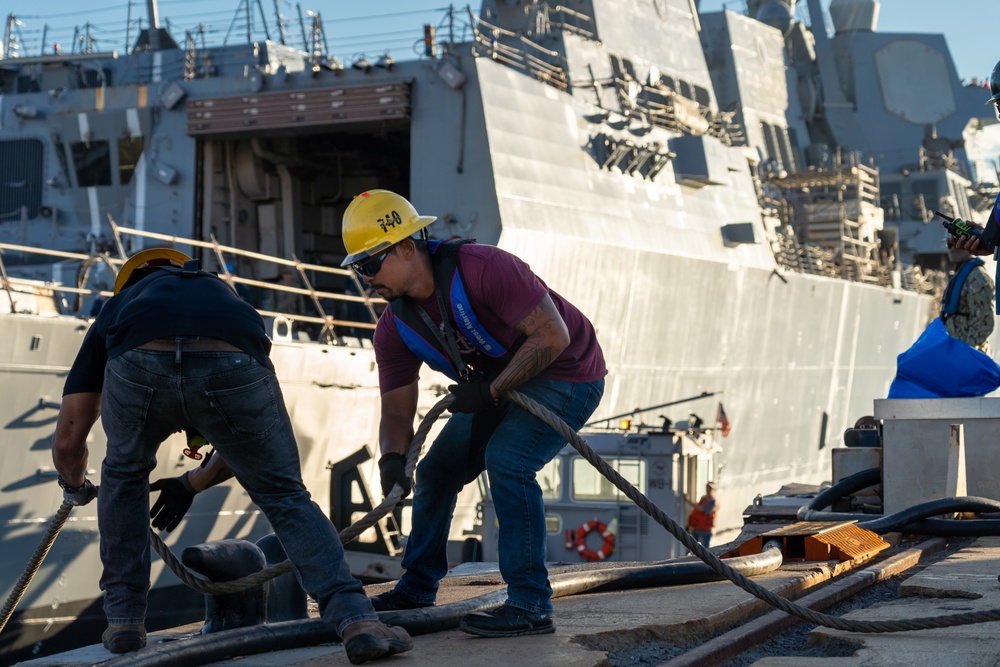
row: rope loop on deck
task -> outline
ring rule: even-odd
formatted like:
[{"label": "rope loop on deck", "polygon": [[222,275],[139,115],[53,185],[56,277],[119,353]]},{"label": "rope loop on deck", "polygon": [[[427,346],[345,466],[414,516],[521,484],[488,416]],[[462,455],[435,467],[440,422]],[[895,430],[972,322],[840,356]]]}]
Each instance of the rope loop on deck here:
[{"label": "rope loop on deck", "polygon": [[[605,477],[641,509],[669,532],[689,550],[719,575],[772,606],[790,615],[817,625],[850,632],[879,633],[922,630],[997,621],[1000,617],[1000,608],[941,616],[889,621],[858,621],[827,615],[796,604],[757,584],[719,559],[625,479],[590,447],[583,439],[555,414],[531,399],[512,390],[504,398],[553,428]],[[170,551],[151,528],[150,535],[153,547],[172,571],[190,587],[204,593],[234,593],[261,584],[291,570],[291,564],[288,560],[242,578],[225,582],[211,582],[190,572]],[[44,558],[72,508],[67,502],[62,504],[29,565],[0,615],[0,631],[4,627],[20,597]],[[434,405],[421,422],[407,455],[406,474],[411,477],[430,428],[455,398],[449,393]],[[383,502],[362,518],[338,533],[343,544],[350,542],[393,509],[402,498],[402,491],[397,484]]]}]

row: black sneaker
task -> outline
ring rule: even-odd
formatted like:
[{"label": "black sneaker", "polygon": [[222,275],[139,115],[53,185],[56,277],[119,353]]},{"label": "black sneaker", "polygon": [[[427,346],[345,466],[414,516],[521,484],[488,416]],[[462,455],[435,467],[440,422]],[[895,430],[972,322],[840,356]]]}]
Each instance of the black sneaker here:
[{"label": "black sneaker", "polygon": [[486,637],[509,637],[516,636],[553,633],[555,628],[549,615],[531,612],[505,604],[494,610],[466,615],[461,618],[460,629],[469,634]]},{"label": "black sneaker", "polygon": [[433,603],[425,603],[414,601],[396,590],[394,589],[371,598],[370,599],[375,611],[391,611],[415,609],[433,606]]}]

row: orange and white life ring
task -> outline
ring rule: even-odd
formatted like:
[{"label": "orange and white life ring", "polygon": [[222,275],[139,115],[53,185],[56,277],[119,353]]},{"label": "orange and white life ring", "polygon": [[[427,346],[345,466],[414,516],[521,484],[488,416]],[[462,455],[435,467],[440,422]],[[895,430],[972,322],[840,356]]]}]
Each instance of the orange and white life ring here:
[{"label": "orange and white life ring", "polygon": [[[602,522],[595,519],[582,524],[576,531],[576,538],[573,545],[583,559],[589,561],[601,561],[606,559],[613,553],[615,544],[615,535],[612,529]],[[596,551],[587,548],[585,540],[587,535],[592,531],[597,531],[603,536],[604,540],[602,547]]]}]

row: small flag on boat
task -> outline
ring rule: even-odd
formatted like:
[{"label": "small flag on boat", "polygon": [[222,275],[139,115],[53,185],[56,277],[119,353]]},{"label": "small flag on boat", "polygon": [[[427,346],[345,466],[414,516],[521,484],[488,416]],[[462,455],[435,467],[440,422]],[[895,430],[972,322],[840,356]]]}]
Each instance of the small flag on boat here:
[{"label": "small flag on boat", "polygon": [[717,422],[720,427],[722,436],[726,437],[730,434],[732,426],[728,418],[721,402],[720,401],[718,409]]}]

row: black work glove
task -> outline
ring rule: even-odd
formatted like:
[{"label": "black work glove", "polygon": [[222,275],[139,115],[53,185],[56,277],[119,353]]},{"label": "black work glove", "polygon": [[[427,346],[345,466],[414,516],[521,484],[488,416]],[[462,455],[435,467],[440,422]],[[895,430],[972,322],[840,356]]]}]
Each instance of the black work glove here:
[{"label": "black work glove", "polygon": [[382,455],[379,460],[380,478],[383,495],[383,497],[387,497],[397,483],[403,490],[403,498],[409,495],[412,489],[411,483],[405,472],[406,460],[406,456],[399,453],[392,452]]},{"label": "black work glove", "polygon": [[449,386],[449,390],[455,398],[448,410],[453,413],[475,413],[498,404],[492,396],[489,381],[469,382]]},{"label": "black work glove", "polygon": [[149,487],[151,492],[159,490],[160,494],[150,511],[153,527],[158,530],[173,531],[191,506],[195,493],[189,482],[186,473],[177,477],[158,480],[151,483]]},{"label": "black work glove", "polygon": [[92,484],[89,480],[85,479],[83,484],[78,487],[69,487],[60,475],[58,479],[59,486],[63,489],[63,497],[65,502],[73,506],[83,506],[88,504],[98,496],[98,487]]}]

